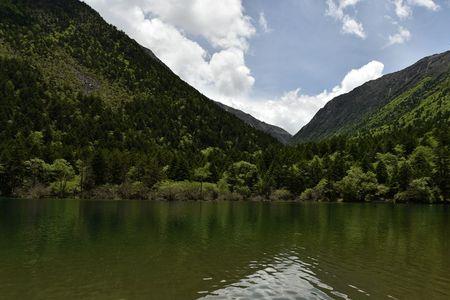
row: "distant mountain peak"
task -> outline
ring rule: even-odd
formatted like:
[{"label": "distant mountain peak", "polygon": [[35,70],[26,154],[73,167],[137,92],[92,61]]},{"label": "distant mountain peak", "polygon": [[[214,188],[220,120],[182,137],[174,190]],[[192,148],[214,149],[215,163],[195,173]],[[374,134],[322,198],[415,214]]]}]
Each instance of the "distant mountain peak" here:
[{"label": "distant mountain peak", "polygon": [[274,125],[268,124],[264,122],[257,119],[251,115],[240,110],[230,107],[219,102],[215,102],[226,111],[234,115],[249,125],[258,130],[266,133],[272,136],[282,143],[287,145],[292,137],[292,135],[282,128]]}]

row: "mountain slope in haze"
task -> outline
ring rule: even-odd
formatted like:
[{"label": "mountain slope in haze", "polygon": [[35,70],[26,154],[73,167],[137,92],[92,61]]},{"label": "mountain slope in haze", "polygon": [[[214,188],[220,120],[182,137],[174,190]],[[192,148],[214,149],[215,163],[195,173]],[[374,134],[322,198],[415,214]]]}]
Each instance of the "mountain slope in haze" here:
[{"label": "mountain slope in haze", "polygon": [[95,185],[124,182],[131,167],[144,163],[154,173],[156,181],[160,175],[176,180],[195,179],[193,170],[204,163],[201,150],[210,147],[221,149],[210,178],[215,181],[230,162],[244,159],[255,152],[279,144],[274,138],[248,125],[232,114],[228,113],[176,76],[149,51],[103,20],[100,15],[84,3],[76,0],[0,0],[0,168],[8,175],[1,185],[10,191],[22,176],[19,166],[26,160],[37,158],[50,162],[56,159],[63,158],[73,164],[80,159],[95,165]]},{"label": "mountain slope in haze", "polygon": [[388,130],[393,126],[403,126],[412,125],[416,122],[432,121],[448,116],[450,109],[450,51],[424,58],[413,65],[401,71],[386,75],[376,80],[371,81],[355,89],[349,93],[337,97],[323,107],[307,125],[302,128],[292,139],[292,143],[297,143],[321,140],[337,134],[353,134],[367,130]]},{"label": "mountain slope in haze", "polygon": [[[219,106],[226,111],[234,115],[247,124],[256,129],[263,132],[268,134],[275,138],[280,142],[285,145],[289,143],[289,142],[292,137],[292,135],[285,130],[277,126],[271,125],[257,119],[251,115],[240,110],[230,107],[219,102],[214,102]],[[146,51],[156,62],[169,69],[150,49],[144,48]]]},{"label": "mountain slope in haze", "polygon": [[292,135],[285,130],[279,127],[272,125],[266,123],[255,118],[249,114],[237,109],[230,107],[219,102],[215,103],[226,111],[236,116],[240,119],[254,128],[261,131],[266,133],[274,137],[279,141],[284,144],[288,144],[292,136]]}]

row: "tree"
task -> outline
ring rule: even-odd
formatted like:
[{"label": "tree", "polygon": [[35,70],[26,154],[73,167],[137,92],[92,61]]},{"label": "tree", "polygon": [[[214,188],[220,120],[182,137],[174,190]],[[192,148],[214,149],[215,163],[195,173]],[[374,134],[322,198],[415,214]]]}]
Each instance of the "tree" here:
[{"label": "tree", "polygon": [[300,200],[305,201],[334,201],[336,197],[335,194],[334,190],[333,183],[329,181],[326,179],[322,179],[314,188],[306,189],[300,196]]},{"label": "tree", "polygon": [[369,172],[365,172],[359,167],[354,166],[348,171],[346,176],[340,181],[336,183],[337,189],[340,191],[344,201],[358,201],[360,202],[369,200],[368,196],[376,194],[378,185],[375,173]]},{"label": "tree", "polygon": [[250,163],[245,161],[240,161],[233,164],[229,167],[228,171],[224,173],[225,180],[229,186],[232,192],[237,192],[249,196],[254,190],[259,178],[257,169],[256,165]]},{"label": "tree", "polygon": [[387,168],[384,162],[383,161],[379,161],[376,167],[375,173],[376,172],[377,181],[382,184],[384,184],[388,182],[389,180],[389,176]]},{"label": "tree", "polygon": [[397,193],[395,196],[395,200],[399,202],[418,202],[433,203],[439,201],[439,197],[438,196],[439,192],[437,188],[433,186],[431,179],[426,177],[412,180],[407,190],[402,192]]},{"label": "tree", "polygon": [[29,177],[31,178],[32,186],[34,186],[39,182],[41,182],[46,181],[45,180],[48,175],[49,170],[50,172],[50,166],[47,164],[41,159],[37,158],[33,158],[24,162],[25,169],[26,169]]},{"label": "tree", "polygon": [[308,172],[313,185],[317,185],[323,176],[323,168],[322,159],[316,155],[315,155],[312,160],[308,163]]},{"label": "tree", "polygon": [[92,174],[94,185],[99,186],[104,184],[108,181],[106,180],[107,170],[107,165],[105,160],[104,155],[101,151],[97,151],[94,155],[92,160],[91,163],[92,170]]},{"label": "tree", "polygon": [[31,149],[35,155],[40,155],[42,148],[44,144],[43,139],[43,133],[40,131],[35,131],[31,132],[28,138],[31,148]]},{"label": "tree", "polygon": [[265,172],[261,175],[257,185],[259,194],[263,195],[263,196],[267,197],[271,194],[272,190],[275,185],[275,180],[272,173],[272,169],[270,168],[269,170]]},{"label": "tree", "polygon": [[6,178],[6,168],[4,164],[0,164],[0,196],[4,193],[3,188],[5,184]]},{"label": "tree", "polygon": [[197,181],[198,180],[199,180],[201,184],[200,187],[201,196],[203,199],[203,182],[207,180],[211,175],[210,168],[210,163],[206,163],[203,167],[198,168],[194,170],[194,175]]},{"label": "tree", "polygon": [[399,162],[399,164],[395,177],[395,182],[397,183],[400,190],[406,190],[406,189],[409,185],[411,177],[411,169],[407,161],[403,160]]},{"label": "tree", "polygon": [[438,186],[442,193],[443,198],[446,200],[450,200],[450,151],[448,147],[442,145],[436,148],[436,171],[434,175],[434,180]]},{"label": "tree", "polygon": [[206,161],[210,163],[210,167],[209,170],[211,173],[210,178],[211,182],[218,182],[227,165],[226,160],[226,156],[223,150],[219,148],[215,147],[209,147],[201,151],[202,154]]},{"label": "tree", "polygon": [[431,148],[424,146],[418,146],[409,157],[409,161],[411,168],[412,172],[412,176],[416,179],[426,177],[432,177],[436,167],[435,162],[436,158]]},{"label": "tree", "polygon": [[80,177],[80,184],[79,182],[80,188],[80,193],[82,198],[83,198],[84,188],[87,178],[89,170],[89,166],[82,160],[80,159],[76,161],[76,167],[78,171],[78,173]]},{"label": "tree", "polygon": [[64,197],[66,192],[66,190],[67,182],[73,178],[75,174],[72,166],[64,159],[56,159],[51,166],[51,169],[55,177],[56,181],[57,192],[58,192],[60,197]]}]

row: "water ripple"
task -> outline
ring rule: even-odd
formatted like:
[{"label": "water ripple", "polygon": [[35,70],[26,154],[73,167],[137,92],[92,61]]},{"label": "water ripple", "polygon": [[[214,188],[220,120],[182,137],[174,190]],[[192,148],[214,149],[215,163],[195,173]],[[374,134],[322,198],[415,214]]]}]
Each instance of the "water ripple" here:
[{"label": "water ripple", "polygon": [[[247,276],[239,281],[212,292],[199,299],[293,299],[333,299],[337,298],[346,299],[350,299],[347,295],[336,290],[327,284],[321,281],[309,267],[309,264],[301,261],[298,257],[291,254],[280,254],[273,259],[274,263],[270,264],[261,264],[262,268],[252,274]],[[251,263],[255,266],[255,261]]]}]

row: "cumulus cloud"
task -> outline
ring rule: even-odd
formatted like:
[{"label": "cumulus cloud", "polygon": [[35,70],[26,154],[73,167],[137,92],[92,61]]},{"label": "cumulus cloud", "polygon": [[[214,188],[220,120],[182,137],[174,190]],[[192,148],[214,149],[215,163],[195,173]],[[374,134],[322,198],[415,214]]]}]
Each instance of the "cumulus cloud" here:
[{"label": "cumulus cloud", "polygon": [[[257,99],[249,97],[255,83],[255,79],[246,63],[245,58],[249,48],[249,41],[256,33],[256,25],[261,32],[270,32],[270,27],[263,11],[254,23],[246,14],[241,0],[91,0],[84,0],[100,13],[109,22],[121,29],[144,46],[150,49],[166,64],[183,79],[209,97],[245,111],[266,122],[280,126],[292,133],[296,132],[311,119],[318,110],[334,97],[348,92],[367,81],[381,77],[385,65],[377,61],[373,61],[362,67],[349,72],[338,86],[315,95],[304,94],[301,89],[286,92],[282,96],[272,99]],[[349,34],[365,39],[367,35],[362,23],[356,19],[356,7],[362,0],[327,0],[327,15],[337,20],[342,27],[342,33]],[[385,0],[394,4],[396,15],[401,19],[411,17],[414,6],[437,11],[439,7],[434,0]],[[388,37],[388,46],[404,43],[411,39],[411,33],[396,22],[398,32]]]},{"label": "cumulus cloud", "polygon": [[[248,46],[248,38],[252,37],[255,33],[255,29],[251,22],[251,18],[245,15],[241,0],[223,0],[219,1],[213,0],[186,0],[182,1],[178,0],[132,0],[139,3],[144,10],[150,12],[160,18],[164,21],[184,30],[190,34],[203,36],[215,46],[222,48],[229,48],[233,47],[243,49]],[[126,1],[128,6],[130,1]]]},{"label": "cumulus cloud", "polygon": [[360,2],[360,0],[338,0],[337,4],[334,0],[327,0],[327,4],[328,8],[326,14],[342,22],[342,32],[346,34],[352,34],[364,39],[366,38],[366,33],[365,33],[363,25],[355,19],[349,15],[344,12],[346,8],[354,6]]},{"label": "cumulus cloud", "polygon": [[376,61],[372,61],[360,68],[351,70],[343,79],[340,84],[331,89],[330,91],[326,90],[316,95],[311,95],[303,94],[300,89],[287,92],[278,99],[262,99],[258,100],[221,98],[221,102],[233,107],[243,110],[264,121],[282,127],[294,135],[302,127],[308,123],[317,112],[321,108],[332,99],[338,96],[349,92],[368,81],[376,79],[382,76],[384,68],[383,63]]},{"label": "cumulus cloud", "polygon": [[402,44],[410,40],[411,38],[411,34],[409,30],[404,28],[400,26],[397,33],[389,36],[389,41],[387,45],[387,46],[391,46],[397,44]]},{"label": "cumulus cloud", "polygon": [[[205,93],[217,93],[229,96],[239,96],[244,95],[251,90],[255,80],[245,62],[245,54],[248,49],[248,41],[256,32],[250,18],[245,15],[241,0],[187,0],[183,1],[175,0],[84,0],[101,14],[106,20],[121,29],[144,46],[149,48],[166,64],[176,73],[190,84]],[[213,53],[208,53],[200,44],[189,38],[189,35],[199,36],[207,40],[213,49]]]}]

